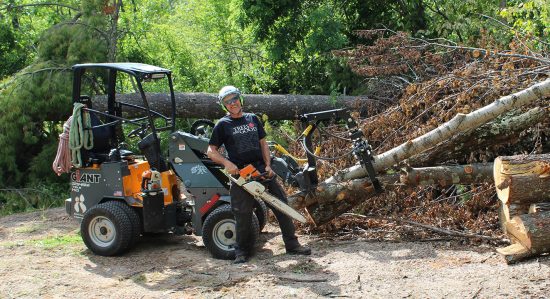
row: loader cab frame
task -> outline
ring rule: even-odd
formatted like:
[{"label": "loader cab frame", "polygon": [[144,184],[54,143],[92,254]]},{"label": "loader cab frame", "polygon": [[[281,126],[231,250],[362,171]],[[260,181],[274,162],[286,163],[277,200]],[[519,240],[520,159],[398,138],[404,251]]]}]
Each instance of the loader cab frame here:
[{"label": "loader cab frame", "polygon": [[[118,148],[119,144],[124,141],[126,137],[140,137],[141,141],[139,146],[150,147],[148,160],[152,161],[159,170],[164,171],[167,167],[161,158],[160,143],[157,133],[163,131],[175,132],[176,111],[175,94],[170,70],[150,65],[138,63],[87,63],[74,65],[72,69],[74,74],[72,99],[74,103],[81,103],[87,106],[83,109],[89,112],[92,119],[92,130],[97,139],[98,143],[91,152],[101,158],[108,150]],[[170,116],[151,109],[144,88],[144,82],[167,79],[170,93]],[[135,92],[141,99],[141,103],[131,103],[117,98],[117,81],[122,73],[127,73]],[[106,104],[97,98],[92,99],[87,94],[89,90],[83,87],[83,83],[86,79],[86,74],[96,72],[103,84],[92,82],[96,89],[104,89],[100,91],[106,95]],[[122,124],[127,124],[136,128],[125,136],[122,131]]]}]

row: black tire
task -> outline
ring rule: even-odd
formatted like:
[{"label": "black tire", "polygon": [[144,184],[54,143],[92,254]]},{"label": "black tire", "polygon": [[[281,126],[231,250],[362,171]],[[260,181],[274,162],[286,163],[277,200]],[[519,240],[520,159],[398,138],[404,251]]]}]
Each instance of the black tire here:
[{"label": "black tire", "polygon": [[137,211],[133,208],[124,202],[120,201],[113,201],[113,203],[121,208],[126,213],[130,220],[131,224],[131,238],[127,248],[131,249],[139,240],[141,236],[142,232],[142,222],[140,217]]},{"label": "black tire", "polygon": [[259,229],[260,233],[265,227],[267,223],[268,219],[268,210],[269,210],[266,204],[261,200],[256,200],[254,212],[258,220],[259,224]]},{"label": "black tire", "polygon": [[123,253],[128,247],[132,238],[132,224],[126,212],[114,201],[99,204],[85,212],[84,216],[81,223],[81,232],[82,238],[86,246],[95,254],[103,256],[111,256]]},{"label": "black tire", "polygon": [[[203,137],[210,138],[211,132],[215,125],[214,122],[211,121],[207,119],[199,119],[192,123],[190,130],[190,133],[197,136],[201,136]],[[205,134],[201,134],[197,135],[197,129],[202,126],[206,126],[205,127],[209,128],[209,131],[206,131]]]},{"label": "black tire", "polygon": [[[230,260],[235,258],[235,252],[233,246],[236,242],[235,225],[234,215],[233,215],[230,204],[225,204],[218,207],[209,214],[204,222],[202,239],[205,246],[213,256],[215,258],[219,259]],[[259,234],[259,226],[258,219],[253,212],[252,223],[252,231],[254,238],[254,244],[258,240]]]}]

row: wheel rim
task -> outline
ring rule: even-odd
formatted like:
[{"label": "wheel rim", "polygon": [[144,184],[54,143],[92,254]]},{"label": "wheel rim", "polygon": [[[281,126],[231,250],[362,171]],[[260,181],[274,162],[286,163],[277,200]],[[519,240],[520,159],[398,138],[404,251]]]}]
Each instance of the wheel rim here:
[{"label": "wheel rim", "polygon": [[216,246],[225,250],[231,250],[236,241],[235,220],[229,219],[225,219],[215,224],[213,231],[213,240]]},{"label": "wheel rim", "polygon": [[91,220],[90,224],[88,228],[89,235],[93,243],[101,247],[107,247],[111,245],[114,241],[116,236],[116,231],[115,226],[111,220],[103,216],[97,216]]}]

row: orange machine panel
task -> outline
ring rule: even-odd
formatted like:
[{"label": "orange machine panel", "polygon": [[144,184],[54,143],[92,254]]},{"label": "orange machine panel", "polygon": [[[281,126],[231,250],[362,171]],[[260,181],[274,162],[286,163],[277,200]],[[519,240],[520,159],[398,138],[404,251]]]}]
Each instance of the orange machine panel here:
[{"label": "orange machine panel", "polygon": [[[123,177],[124,195],[136,198],[140,201],[142,201],[141,192],[142,192],[141,188],[142,176],[143,172],[150,169],[149,163],[146,161],[139,161],[139,162],[128,165],[128,168],[131,174]],[[169,170],[161,173],[162,187],[164,194],[164,201],[165,205],[173,202],[172,189],[177,183],[176,175],[173,171]]]}]

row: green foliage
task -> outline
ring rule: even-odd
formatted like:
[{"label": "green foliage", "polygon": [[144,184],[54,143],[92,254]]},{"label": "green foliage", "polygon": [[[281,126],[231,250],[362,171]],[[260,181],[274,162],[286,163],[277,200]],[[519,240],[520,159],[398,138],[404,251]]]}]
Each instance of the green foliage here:
[{"label": "green foliage", "polygon": [[83,18],[77,22],[61,23],[46,30],[40,39],[36,58],[32,64],[19,72],[0,90],[0,145],[3,149],[0,153],[0,166],[3,170],[0,174],[0,187],[11,186],[33,186],[38,182],[60,182],[51,169],[51,164],[56,152],[60,123],[48,121],[52,119],[67,119],[71,111],[71,100],[72,78],[70,66],[76,63],[91,61],[105,61],[107,53],[107,41],[102,37],[108,23],[105,16],[100,13],[104,3],[98,0],[83,2]]},{"label": "green foliage", "polygon": [[[369,90],[364,81],[350,71],[345,60],[333,56],[332,51],[355,46],[359,41],[353,30],[384,28],[409,32],[414,37],[447,39],[459,43],[489,47],[493,44],[508,45],[514,35],[525,36],[525,47],[547,52],[550,23],[548,0],[510,1],[477,0],[455,1],[418,0],[402,1],[353,0],[346,1],[326,0],[291,1],[287,0],[190,0],[183,1],[145,0],[124,1],[117,24],[108,11],[112,1],[96,0],[63,0],[63,4],[75,7],[79,11],[54,5],[16,6],[36,2],[31,0],[8,0],[0,8],[0,145],[0,188],[7,186],[34,186],[39,183],[54,184],[66,180],[66,176],[57,177],[50,169],[57,146],[57,137],[61,130],[62,120],[69,116],[71,109],[71,65],[84,62],[103,62],[108,60],[140,62],[158,65],[172,70],[176,91],[217,92],[221,86],[229,84],[238,86],[246,93],[287,93],[310,94],[356,94]],[[287,140],[279,136],[296,136],[292,122],[272,122],[265,127],[276,141],[286,146]],[[3,204],[22,199],[19,195],[9,192],[0,198]],[[130,90],[131,84],[120,78],[120,91]],[[190,120],[179,120],[179,126],[184,129],[190,126]],[[162,91],[154,83],[147,91]],[[372,44],[372,39],[360,43]]]},{"label": "green foliage", "polygon": [[509,5],[504,9],[500,11],[500,16],[504,18],[512,27],[512,30],[509,30],[509,34],[519,34],[526,37],[526,43],[542,51],[547,50],[550,45],[550,2],[546,0],[516,1],[509,1]]},{"label": "green foliage", "polygon": [[15,35],[11,28],[7,24],[3,23],[0,17],[0,79],[12,74],[24,67],[25,60],[25,56],[20,54],[23,50],[21,46],[17,43]]},{"label": "green foliage", "polygon": [[42,210],[54,207],[61,206],[69,195],[67,184],[45,184],[39,183],[28,188],[14,189],[16,188],[8,188],[0,189],[0,215],[7,215],[17,212]]}]

